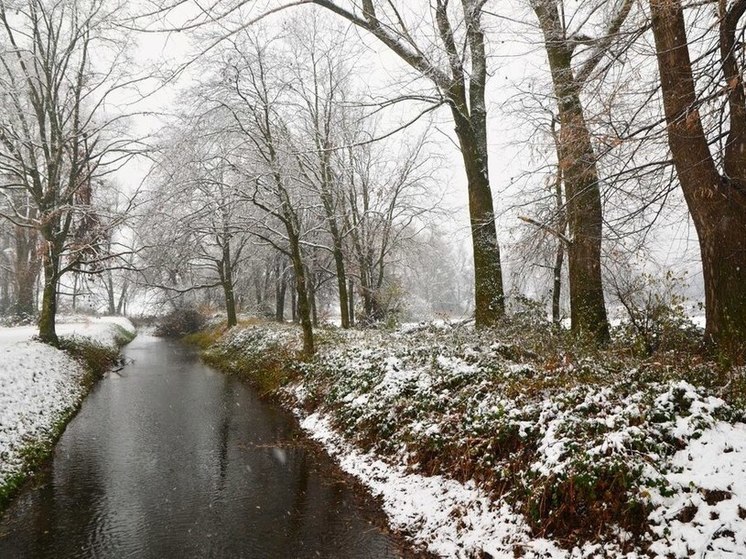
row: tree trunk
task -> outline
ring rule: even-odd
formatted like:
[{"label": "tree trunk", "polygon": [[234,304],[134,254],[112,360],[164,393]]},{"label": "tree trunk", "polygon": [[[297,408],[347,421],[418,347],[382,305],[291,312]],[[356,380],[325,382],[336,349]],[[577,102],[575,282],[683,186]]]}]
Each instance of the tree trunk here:
[{"label": "tree trunk", "polygon": [[347,293],[348,293],[349,315],[349,319],[350,327],[354,326],[355,322],[355,309],[354,304],[355,306],[354,297],[354,281],[350,278]]},{"label": "tree trunk", "polygon": [[232,261],[230,247],[230,242],[226,240],[223,247],[222,253],[222,259],[220,264],[221,268],[221,283],[223,288],[227,319],[228,329],[237,325],[237,318],[233,278]]},{"label": "tree trunk", "polygon": [[290,241],[291,256],[294,270],[298,312],[303,333],[303,353],[305,357],[310,358],[315,352],[311,311],[308,295],[307,281],[298,239],[291,236]]},{"label": "tree trunk", "polygon": [[[297,290],[292,288],[290,292],[291,298],[291,321],[294,323],[298,323],[298,313]],[[294,274],[295,281],[297,287],[297,279]]]},{"label": "tree trunk", "polygon": [[[112,315],[116,314],[115,289],[114,287],[113,276],[111,270],[107,270],[107,280],[108,302],[108,314]],[[77,277],[76,282],[77,284]]]},{"label": "tree trunk", "polygon": [[504,314],[505,307],[499,247],[497,237],[492,195],[490,187],[486,156],[487,144],[486,129],[481,126],[475,126],[475,116],[468,120],[459,108],[452,106],[452,112],[456,125],[456,134],[458,138],[465,167],[468,190],[470,219],[474,264],[475,322],[478,327],[488,327],[494,325]]},{"label": "tree trunk", "polygon": [[315,283],[312,278],[308,283],[309,285],[308,296],[311,309],[312,323],[314,327],[318,327],[319,323],[318,318],[318,314],[316,302],[316,292]]},{"label": "tree trunk", "polygon": [[230,328],[237,325],[237,316],[234,292],[232,280],[226,279],[222,284],[225,302],[228,328]]},{"label": "tree trunk", "polygon": [[336,269],[337,281],[341,320],[341,326],[346,329],[351,327],[348,296],[346,272],[344,261],[344,256],[340,247],[335,244],[334,251],[334,257]]},{"label": "tree trunk", "polygon": [[601,344],[608,342],[610,336],[603,289],[601,263],[602,223],[602,205],[595,157],[579,97],[569,100],[565,98],[561,103],[560,118],[561,126],[560,133],[563,156],[562,161],[566,195],[566,209],[571,242],[568,248],[568,262],[572,333],[587,336]]},{"label": "tree trunk", "polygon": [[125,279],[123,283],[119,298],[118,299],[116,310],[116,314],[124,316],[125,315],[126,301],[128,296],[129,286],[129,282]]},{"label": "tree trunk", "polygon": [[743,158],[746,123],[743,83],[740,73],[732,76],[730,70],[734,64],[732,49],[722,48],[733,43],[736,20],[721,15],[721,54],[729,88],[730,127],[724,161],[725,176],[721,175],[712,156],[697,107],[698,103],[692,69],[682,8],[678,0],[650,0],[653,33],[655,40],[669,143],[674,163],[687,205],[699,237],[705,289],[706,317],[705,341],[714,349],[736,358],[743,359],[746,346],[746,187],[746,163]]},{"label": "tree trunk", "polygon": [[562,272],[564,256],[564,241],[558,239],[555,260],[553,271],[552,312],[552,321],[556,326],[560,326],[561,314],[561,298]]},{"label": "tree trunk", "polygon": [[275,303],[276,305],[275,318],[277,322],[282,323],[285,321],[284,315],[285,309],[285,299],[287,282],[285,273],[281,272],[279,265],[276,267],[277,273],[275,290],[276,292]]},{"label": "tree trunk", "polygon": [[44,285],[42,299],[41,312],[38,325],[39,329],[39,337],[41,341],[54,346],[59,346],[59,340],[56,331],[57,289],[59,262],[59,257],[55,254],[46,254],[43,265],[44,269]]},{"label": "tree trunk", "polygon": [[573,46],[563,37],[556,6],[537,1],[533,6],[542,29],[559,114],[560,126],[558,151],[560,155],[558,164],[564,179],[566,200],[566,215],[571,241],[568,247],[568,266],[572,333],[588,337],[601,344],[608,342],[610,337],[603,290],[601,263],[602,226],[603,220],[597,163],[578,88],[573,74],[572,61]]}]

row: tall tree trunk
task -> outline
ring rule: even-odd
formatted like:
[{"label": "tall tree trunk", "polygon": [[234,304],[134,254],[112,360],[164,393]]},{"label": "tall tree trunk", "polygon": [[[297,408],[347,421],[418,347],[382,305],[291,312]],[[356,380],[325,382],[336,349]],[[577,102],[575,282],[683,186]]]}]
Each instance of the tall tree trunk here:
[{"label": "tall tree trunk", "polygon": [[[290,292],[291,298],[291,321],[294,323],[298,323],[298,308],[297,293],[297,289],[293,289],[292,288]],[[297,288],[297,278],[295,278],[295,274],[293,274],[295,281],[295,287]]]},{"label": "tall tree trunk", "polygon": [[[113,276],[111,270],[107,270],[107,280],[108,302],[108,314],[112,315],[116,314],[115,289],[114,285]],[[76,278],[76,284],[77,282],[77,276]]]},{"label": "tall tree trunk", "polygon": [[563,156],[562,161],[566,195],[566,208],[571,242],[568,248],[569,285],[571,306],[571,327],[575,334],[588,336],[599,343],[608,342],[610,335],[603,290],[601,262],[602,226],[602,205],[595,157],[579,97],[562,100],[560,114],[561,129],[560,133]]},{"label": "tall tree trunk", "polygon": [[310,276],[308,283],[308,297],[311,309],[312,323],[314,327],[318,327],[319,323],[318,318],[318,313],[316,301],[316,288],[314,278]]},{"label": "tall tree trunk", "polygon": [[287,283],[286,273],[280,271],[280,265],[278,264],[276,268],[276,284],[275,289],[276,293],[275,302],[276,309],[275,314],[275,318],[277,322],[283,323],[285,319],[284,317],[285,309],[285,299]]},{"label": "tall tree trunk", "polygon": [[573,46],[565,40],[556,6],[553,2],[536,1],[533,6],[543,32],[560,121],[559,146],[559,165],[564,179],[566,200],[566,214],[571,241],[567,249],[568,255],[569,284],[572,332],[576,334],[589,337],[599,343],[608,342],[610,335],[603,290],[601,262],[602,224],[602,206],[596,157],[593,149],[577,83],[573,74],[572,63]]},{"label": "tall tree trunk", "polygon": [[565,246],[564,245],[564,241],[558,239],[553,272],[552,308],[552,323],[559,326],[561,319],[561,300],[562,272]]},{"label": "tall tree trunk", "polygon": [[699,237],[705,289],[706,317],[705,339],[708,344],[727,355],[743,359],[746,346],[746,158],[746,103],[742,75],[738,68],[734,52],[736,26],[745,9],[743,3],[734,4],[740,10],[721,13],[720,22],[721,58],[729,106],[730,125],[724,157],[724,175],[717,170],[700,117],[682,6],[679,0],[650,0],[653,33],[655,40],[669,143],[674,163],[686,202]]},{"label": "tall tree trunk", "polygon": [[456,131],[466,172],[474,266],[475,320],[477,327],[491,327],[504,315],[505,307],[502,274],[493,203],[488,171],[486,125],[484,120],[486,115],[473,108],[471,116],[467,118],[464,106],[454,104],[451,109],[456,126]]},{"label": "tall tree trunk", "polygon": [[226,309],[228,329],[237,325],[237,317],[235,297],[232,281],[233,280],[227,279],[222,282]]},{"label": "tall tree trunk", "polygon": [[227,317],[227,324],[229,328],[237,325],[237,318],[235,297],[233,281],[233,274],[231,253],[230,246],[230,242],[226,240],[224,243],[222,253],[222,259],[220,263],[221,270],[220,277],[223,290]]},{"label": "tall tree trunk", "polygon": [[335,244],[334,249],[334,256],[336,271],[340,310],[342,328],[350,328],[351,324],[348,296],[346,272],[345,268],[344,257],[341,247]]},{"label": "tall tree trunk", "polygon": [[262,310],[264,302],[263,283],[260,276],[258,268],[253,271],[253,281],[255,292],[255,297],[257,312],[262,313]]},{"label": "tall tree trunk", "polygon": [[303,353],[305,357],[311,357],[315,352],[311,311],[308,295],[308,289],[305,270],[301,253],[299,239],[290,235],[290,245],[291,255],[295,279],[295,292],[297,296],[297,309],[303,333]]},{"label": "tall tree trunk", "polygon": [[39,338],[44,342],[55,346],[59,345],[59,341],[56,331],[57,291],[59,264],[59,257],[52,248],[45,256],[43,265],[44,271],[44,285],[42,298],[41,311],[38,324],[39,330]]},{"label": "tall tree trunk", "polygon": [[125,312],[126,305],[126,301],[128,296],[129,286],[129,282],[125,279],[123,283],[119,298],[117,303],[116,310],[116,314],[124,316]]},{"label": "tall tree trunk", "polygon": [[559,328],[561,324],[561,309],[562,275],[566,246],[566,238],[562,237],[566,235],[567,223],[565,203],[563,189],[563,180],[564,176],[561,163],[562,159],[561,146],[560,139],[556,131],[556,121],[553,117],[551,126],[557,160],[557,171],[554,186],[554,194],[557,217],[557,231],[561,234],[557,240],[557,245],[553,270],[552,309],[552,321],[555,326]]},{"label": "tall tree trunk", "polygon": [[349,315],[349,319],[350,327],[354,326],[355,322],[355,312],[354,289],[354,280],[350,278],[347,293],[348,293]]}]

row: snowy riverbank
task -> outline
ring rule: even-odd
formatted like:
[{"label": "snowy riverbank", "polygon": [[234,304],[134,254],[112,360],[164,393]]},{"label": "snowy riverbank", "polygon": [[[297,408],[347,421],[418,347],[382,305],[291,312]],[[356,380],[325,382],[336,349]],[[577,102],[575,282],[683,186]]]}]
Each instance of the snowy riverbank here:
[{"label": "snowy riverbank", "polygon": [[742,557],[746,544],[746,496],[741,485],[746,473],[746,429],[740,394],[732,389],[743,384],[743,370],[731,370],[731,383],[725,389],[708,364],[671,356],[670,362],[616,359],[608,353],[589,358],[545,348],[541,354],[501,337],[499,333],[480,334],[467,327],[429,326],[391,332],[321,331],[319,352],[313,362],[278,369],[283,356],[299,346],[298,331],[287,327],[256,326],[230,331],[207,353],[210,361],[251,377],[261,365],[263,378],[281,386],[278,391],[312,437],[322,442],[345,470],[361,479],[381,501],[393,527],[407,535],[416,545],[442,557],[660,557]]},{"label": "snowy riverbank", "polygon": [[[88,390],[90,373],[82,362],[69,353],[34,340],[36,327],[0,328],[0,501],[24,476],[29,465],[59,433]],[[119,317],[92,318],[77,317],[61,320],[57,330],[62,339],[97,344],[115,352],[123,342],[134,336],[135,328],[127,319]]]}]

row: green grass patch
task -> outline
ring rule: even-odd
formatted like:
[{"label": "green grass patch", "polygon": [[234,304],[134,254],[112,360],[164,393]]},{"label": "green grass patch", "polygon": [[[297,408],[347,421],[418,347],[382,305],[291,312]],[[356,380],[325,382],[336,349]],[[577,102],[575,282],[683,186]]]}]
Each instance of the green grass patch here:
[{"label": "green grass patch", "polygon": [[205,350],[215,343],[225,331],[225,326],[221,325],[222,326],[207,329],[184,336],[183,341],[188,344],[195,346],[201,350]]}]

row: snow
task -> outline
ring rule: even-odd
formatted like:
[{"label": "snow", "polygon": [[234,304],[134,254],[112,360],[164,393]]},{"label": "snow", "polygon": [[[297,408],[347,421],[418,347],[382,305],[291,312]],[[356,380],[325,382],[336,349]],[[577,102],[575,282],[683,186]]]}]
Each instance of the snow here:
[{"label": "snow", "polygon": [[[83,381],[85,373],[81,365],[65,352],[34,340],[37,331],[35,327],[18,327],[14,328],[0,328],[0,487],[13,475],[20,472],[24,466],[22,451],[24,447],[44,440],[59,419],[77,404],[84,395]],[[57,326],[58,335],[85,337],[107,346],[116,347],[117,326],[134,333],[135,328],[127,319],[119,317],[69,319]]]},{"label": "snow", "polygon": [[[307,416],[296,408],[302,427],[334,457],[344,471],[360,479],[374,495],[381,498],[383,508],[392,527],[405,533],[414,544],[437,556],[459,559],[481,556],[485,553],[494,558],[515,558],[517,552],[529,559],[567,559],[601,557],[635,559],[649,556],[642,552],[622,552],[616,544],[587,544],[566,551],[548,539],[532,537],[522,516],[514,512],[505,502],[494,500],[470,482],[465,484],[439,476],[423,476],[385,462],[371,452],[363,453],[348,443],[331,427],[329,418],[317,412]],[[746,483],[746,425],[720,422],[674,456],[667,479],[676,492],[672,497],[655,496],[657,506],[650,519],[658,524],[654,530],[660,538],[650,546],[655,558],[716,557],[725,559],[745,557],[746,551]],[[685,522],[676,519],[682,510],[693,504],[699,509],[691,521]],[[623,541],[631,536],[618,529],[618,541]],[[707,495],[711,496],[713,504],[708,504]],[[713,456],[721,457],[714,463]]]},{"label": "snow", "polygon": [[526,558],[559,558],[567,555],[549,540],[528,537],[529,531],[522,518],[511,511],[506,504],[496,505],[487,495],[472,484],[464,484],[439,476],[424,476],[407,472],[401,467],[390,466],[371,453],[362,453],[346,443],[330,426],[328,420],[317,412],[301,420],[301,426],[316,440],[322,443],[330,454],[335,457],[344,471],[362,480],[375,496],[381,497],[384,511],[395,529],[406,531],[413,543],[440,557],[465,558],[477,556],[477,552],[486,552],[495,558],[514,559],[514,548],[522,548]]},{"label": "snow", "polygon": [[[299,367],[294,382],[284,388],[285,402],[292,407],[311,437],[321,442],[344,470],[360,479],[380,500],[393,528],[438,557],[610,558],[617,559],[708,557],[746,557],[746,427],[743,412],[719,398],[719,389],[696,386],[679,377],[645,373],[636,362],[611,372],[593,359],[527,360],[515,344],[499,342],[472,330],[414,325],[395,332],[334,332],[334,344],[321,345],[315,360]],[[626,493],[611,496],[650,514],[642,533],[630,533],[615,524],[593,527],[598,535],[576,540],[569,550],[553,540],[535,537],[525,512],[547,487],[550,492],[566,479],[602,480],[621,471],[626,477]],[[491,473],[511,476],[505,494],[488,493],[490,485],[450,478],[447,468],[418,461],[443,449],[442,459],[471,460],[482,480]],[[239,347],[241,353],[260,351],[293,338],[288,330],[274,331],[272,326],[228,333],[220,345]],[[501,452],[501,443],[522,445],[520,453]]]},{"label": "snow", "polygon": [[[657,525],[654,530],[660,538],[651,545],[651,552],[662,559],[672,554],[676,557],[694,556],[698,557],[743,558],[746,554],[746,425],[718,422],[673,457],[671,471],[664,476],[676,493],[667,498],[657,494],[654,499],[658,506],[650,517]],[[688,508],[691,512],[686,517],[681,513]]]}]

